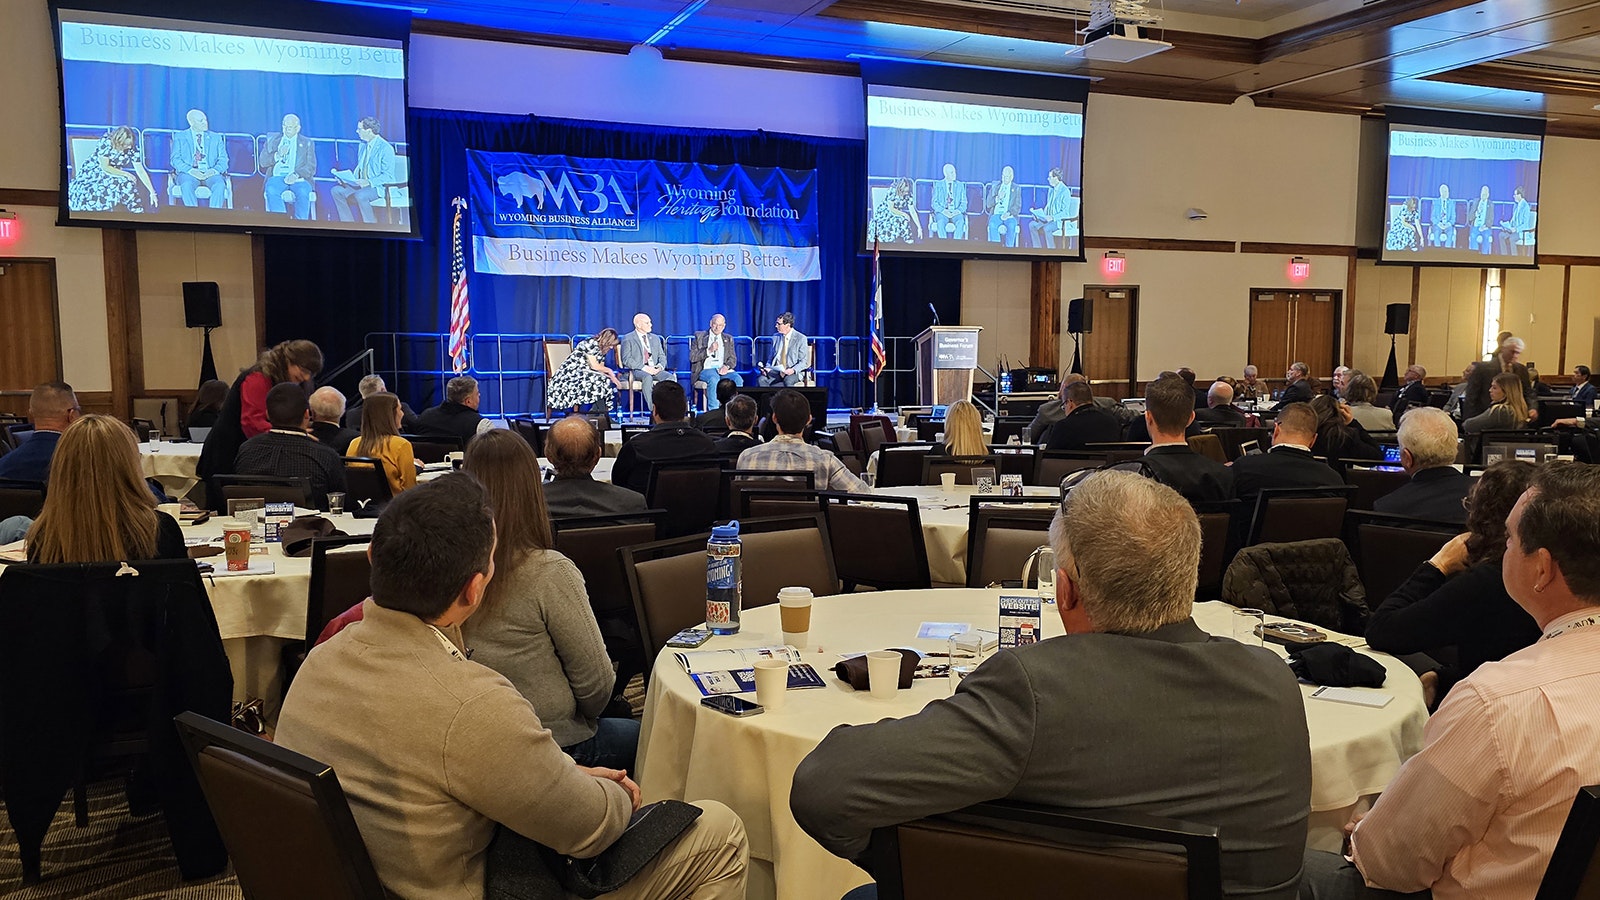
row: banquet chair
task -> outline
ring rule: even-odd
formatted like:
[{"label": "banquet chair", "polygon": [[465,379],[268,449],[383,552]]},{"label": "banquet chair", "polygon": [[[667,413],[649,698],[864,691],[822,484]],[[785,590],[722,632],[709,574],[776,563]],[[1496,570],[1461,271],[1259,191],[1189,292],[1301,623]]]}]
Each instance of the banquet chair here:
[{"label": "banquet chair", "polygon": [[171,717],[187,709],[224,720],[229,714],[233,682],[213,608],[194,562],[185,559],[114,563],[6,566],[0,573],[0,614],[8,624],[0,635],[0,774],[6,811],[16,838],[24,884],[37,882],[41,875],[41,845],[69,788],[74,789],[76,822],[81,829],[88,826],[87,775],[113,761],[123,763],[158,801],[183,879],[207,877],[223,871],[228,858],[194,777],[185,761]]},{"label": "banquet chair", "polygon": [[1353,510],[1349,514],[1349,533],[1347,539],[1368,597],[1379,605],[1412,575],[1414,571],[1464,529],[1462,525],[1370,511]]},{"label": "banquet chair", "polygon": [[1261,490],[1258,495],[1244,545],[1249,546],[1263,542],[1284,543],[1324,538],[1342,538],[1344,517],[1356,488],[1349,485],[1339,486],[1311,488],[1273,488]]},{"label": "banquet chair", "polygon": [[1590,785],[1579,789],[1540,885],[1535,900],[1594,900],[1600,896],[1600,849],[1600,785]]},{"label": "banquet chair", "polygon": [[740,491],[738,495],[739,506],[735,509],[733,518],[739,519],[764,518],[811,514],[819,509],[816,492],[808,490],[754,487]]},{"label": "banquet chair", "polygon": [[858,476],[865,470],[865,460],[858,445],[849,428],[840,428],[830,433],[834,451],[849,472]]},{"label": "banquet chair", "polygon": [[567,557],[583,576],[589,604],[598,624],[610,658],[618,665],[614,695],[636,674],[648,674],[651,659],[645,655],[640,625],[623,568],[619,563],[619,550],[624,547],[650,543],[658,540],[666,509],[651,509],[635,514],[561,518],[552,518],[553,549]]},{"label": "banquet chair", "polygon": [[619,425],[620,439],[619,444],[626,444],[634,438],[651,430],[652,426],[648,425]]},{"label": "banquet chair", "polygon": [[818,497],[832,546],[832,552],[846,593],[863,585],[881,590],[908,589],[927,589],[932,587],[926,546],[917,499],[912,497],[889,497],[838,492],[819,492]]},{"label": "banquet chair", "polygon": [[888,417],[879,415],[868,415],[852,414],[850,428],[864,459],[868,458],[884,444],[894,442],[896,435]]},{"label": "banquet chair", "polygon": [[647,507],[667,510],[662,536],[672,537],[708,531],[720,512],[723,459],[718,457],[694,457],[650,462],[645,495]]},{"label": "banquet chair", "polygon": [[320,505],[312,498],[309,479],[301,477],[255,475],[218,475],[213,477],[213,481],[219,488],[225,509],[227,500],[250,499],[261,499],[267,502],[292,502],[298,506],[316,509]]},{"label": "banquet chair", "polygon": [[152,434],[158,431],[153,420],[144,418],[135,417],[130,419],[130,425],[141,443],[150,441]]},{"label": "banquet chair", "polygon": [[[636,413],[641,402],[645,383],[633,374],[631,370],[621,368],[620,363],[616,370],[619,380],[618,395],[626,394],[627,404],[627,411],[630,417]],[[646,417],[648,420],[648,409],[646,409]]]},{"label": "banquet chair", "polygon": [[805,368],[799,373],[800,377],[797,387],[815,387],[817,383],[816,367],[818,352],[816,340],[809,340],[808,345],[808,356]]},{"label": "banquet chair", "polygon": [[367,503],[384,504],[391,498],[391,489],[381,461],[371,457],[342,457],[346,482],[347,508],[351,510],[357,509]]},{"label": "banquet chair", "polygon": [[244,895],[252,900],[284,900],[313,897],[329,900],[387,900],[336,773],[330,766],[201,715],[186,711],[175,717],[175,725],[218,826]]},{"label": "banquet chair", "polygon": [[995,419],[993,431],[991,437],[991,443],[995,445],[1007,445],[1013,436],[1021,440],[1031,422],[1031,418],[1023,416],[1000,416]]},{"label": "banquet chair", "polygon": [[1220,463],[1226,464],[1229,460],[1218,437],[1211,434],[1198,434],[1187,438],[1187,444],[1192,451]]},{"label": "banquet chair", "polygon": [[549,394],[552,377],[571,354],[574,344],[568,339],[556,338],[541,341],[544,363],[543,379],[544,383],[544,404],[547,417],[556,413],[549,403]]},{"label": "banquet chair", "polygon": [[37,518],[42,509],[47,490],[46,483],[38,482],[0,479],[0,520],[16,516],[26,516],[30,518]]},{"label": "banquet chair", "polygon": [[746,516],[742,494],[747,491],[757,490],[768,494],[781,491],[800,492],[814,491],[815,485],[815,473],[811,470],[746,470],[728,467],[720,472],[720,497],[717,516],[719,521]]},{"label": "banquet chair", "polygon": [[1022,485],[1033,485],[1037,469],[1037,458],[1040,450],[1035,446],[990,445],[991,454],[998,459],[998,476],[1015,475],[1020,476]]},{"label": "banquet chair", "polygon": [[[1142,900],[1220,900],[1222,893],[1219,833],[1216,827],[1128,812],[1059,809],[999,799],[952,812],[873,830],[868,852],[880,900],[956,900],[969,897],[1049,897],[1053,900],[1096,900],[1107,897],[1136,897]],[[1132,842],[1163,845],[1162,851],[1108,848],[1104,845]],[[1166,851],[1165,846],[1181,847],[1181,852]]]},{"label": "banquet chair", "polygon": [[416,460],[425,464],[436,464],[445,462],[447,454],[459,452],[463,449],[461,440],[456,436],[403,434],[399,436],[410,443]]},{"label": "banquet chair", "polygon": [[507,419],[508,427],[526,441],[536,456],[542,458],[544,454],[544,438],[542,426],[534,419],[530,417],[511,417]]},{"label": "banquet chair", "polygon": [[1242,454],[1241,445],[1254,440],[1263,453],[1271,448],[1272,429],[1256,427],[1219,427],[1211,429],[1208,433],[1218,438],[1229,461],[1235,460]]},{"label": "banquet chair", "polygon": [[743,602],[742,608],[747,610],[776,603],[778,591],[785,587],[797,586],[810,588],[815,596],[830,596],[840,592],[840,583],[829,528],[819,512],[814,507],[806,513],[741,520]]},{"label": "banquet chair", "polygon": [[932,449],[932,445],[923,443],[884,443],[879,447],[875,486],[880,488],[887,487],[914,486],[923,484],[923,461]]},{"label": "banquet chair", "polygon": [[1374,510],[1376,501],[1410,482],[1412,476],[1403,471],[1387,471],[1365,466],[1350,465],[1345,468],[1344,479],[1346,483],[1357,488],[1351,500],[1351,510],[1369,511]]},{"label": "banquet chair", "polygon": [[969,501],[966,587],[983,588],[991,584],[1018,583],[1026,561],[1038,547],[1049,545],[1049,529],[1059,503],[1051,498],[1022,498],[998,496],[973,496]]},{"label": "banquet chair", "polygon": [[17,448],[32,436],[34,431],[31,422],[24,421],[15,423],[9,423],[4,426],[4,433],[6,441],[13,449]]},{"label": "banquet chair", "polygon": [[[291,683],[307,655],[331,620],[370,596],[370,561],[365,550],[372,540],[370,535],[313,538],[311,545],[311,560],[303,642],[289,641],[282,647],[280,659],[282,694],[286,697]],[[342,549],[359,546],[359,550]]]},{"label": "banquet chair", "polygon": [[1083,469],[1098,468],[1106,464],[1105,455],[1066,451],[1045,451],[1037,454],[1035,471],[1031,484],[1045,486],[1059,486],[1061,480],[1071,473]]},{"label": "banquet chair", "polygon": [[1214,600],[1220,595],[1225,569],[1233,554],[1235,527],[1242,504],[1236,500],[1194,504],[1194,509],[1200,524],[1202,541],[1196,596],[1197,600]]}]

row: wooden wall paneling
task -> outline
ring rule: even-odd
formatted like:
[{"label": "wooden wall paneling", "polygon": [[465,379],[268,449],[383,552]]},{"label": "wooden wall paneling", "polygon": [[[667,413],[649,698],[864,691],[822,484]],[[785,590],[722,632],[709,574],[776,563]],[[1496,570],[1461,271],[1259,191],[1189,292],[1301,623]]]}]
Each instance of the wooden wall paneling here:
[{"label": "wooden wall paneling", "polygon": [[1344,310],[1345,323],[1342,356],[1343,365],[1354,368],[1354,346],[1356,339],[1356,319],[1355,314],[1356,298],[1357,260],[1353,251],[1347,258],[1347,273]]},{"label": "wooden wall paneling", "polygon": [[21,189],[0,187],[0,205],[55,207],[59,206],[59,192],[53,190]]},{"label": "wooden wall paneling", "polygon": [[1281,381],[1290,362],[1292,323],[1291,305],[1286,292],[1258,289],[1250,292],[1249,364],[1257,365],[1260,378]]},{"label": "wooden wall paneling", "polygon": [[144,392],[142,330],[139,294],[136,231],[109,228],[102,230],[108,341],[110,354],[111,390],[111,414],[125,419],[131,416],[131,397]]},{"label": "wooden wall paneling", "polygon": [[1055,368],[1059,361],[1062,306],[1061,287],[1062,281],[1061,262],[1039,261],[1031,265],[1029,366]]},{"label": "wooden wall paneling", "polygon": [[1290,356],[1307,364],[1312,375],[1320,379],[1329,378],[1336,367],[1338,337],[1340,332],[1341,295],[1337,290],[1303,290],[1296,292],[1294,303],[1294,330]]},{"label": "wooden wall paneling", "polygon": [[1412,276],[1409,317],[1410,321],[1410,328],[1408,336],[1408,365],[1415,363],[1417,352],[1417,340],[1419,329],[1421,267],[1412,267]]},{"label": "wooden wall paneling", "polygon": [[1164,239],[1085,236],[1084,241],[1085,249],[1106,250],[1152,250],[1231,253],[1237,252],[1238,244],[1233,241],[1211,240]]},{"label": "wooden wall paneling", "polygon": [[0,389],[11,391],[30,391],[38,383],[62,378],[56,266],[54,259],[0,257],[0,334],[5,336],[5,352],[0,354]]},{"label": "wooden wall paneling", "polygon": [[1560,322],[1559,327],[1559,350],[1557,375],[1568,375],[1567,353],[1572,271],[1570,266],[1563,266],[1563,279]]}]

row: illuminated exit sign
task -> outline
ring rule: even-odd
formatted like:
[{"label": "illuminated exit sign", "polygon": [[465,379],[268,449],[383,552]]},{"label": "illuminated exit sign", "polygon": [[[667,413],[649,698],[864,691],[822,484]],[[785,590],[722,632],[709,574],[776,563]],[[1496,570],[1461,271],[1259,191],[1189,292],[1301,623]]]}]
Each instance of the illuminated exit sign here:
[{"label": "illuminated exit sign", "polygon": [[0,244],[6,244],[14,242],[20,235],[19,221],[15,219],[0,216]]}]

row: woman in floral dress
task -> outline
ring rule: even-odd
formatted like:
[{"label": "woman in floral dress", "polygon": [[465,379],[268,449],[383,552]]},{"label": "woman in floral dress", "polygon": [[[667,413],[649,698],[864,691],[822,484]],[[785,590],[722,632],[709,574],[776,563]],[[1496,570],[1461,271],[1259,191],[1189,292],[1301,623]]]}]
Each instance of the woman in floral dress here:
[{"label": "woman in floral dress", "polygon": [[69,186],[69,209],[80,212],[103,212],[122,207],[133,214],[146,212],[144,196],[148,195],[150,211],[157,207],[157,195],[143,161],[135,130],[127,126],[118,126],[101,138],[90,158],[78,165]]},{"label": "woman in floral dress", "polygon": [[576,410],[580,405],[592,404],[591,412],[605,413],[610,407],[620,383],[616,372],[604,364],[605,356],[619,345],[616,329],[605,328],[594,337],[583,340],[575,345],[566,360],[549,377],[547,396],[548,413],[558,410]]}]

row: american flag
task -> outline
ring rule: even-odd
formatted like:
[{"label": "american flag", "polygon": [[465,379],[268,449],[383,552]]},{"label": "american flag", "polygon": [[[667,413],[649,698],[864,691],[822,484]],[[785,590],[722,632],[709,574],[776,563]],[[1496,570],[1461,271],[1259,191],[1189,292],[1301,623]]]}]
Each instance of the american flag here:
[{"label": "american flag", "polygon": [[882,312],[883,300],[878,245],[875,239],[873,257],[873,293],[870,312],[870,349],[871,357],[868,368],[868,380],[874,383],[886,364],[886,357],[882,334]]},{"label": "american flag", "polygon": [[470,310],[468,296],[468,287],[462,231],[462,216],[467,202],[458,196],[451,202],[455,209],[452,227],[452,240],[450,326],[449,352],[452,360],[453,371],[458,374],[465,372],[470,366],[469,351]]}]

